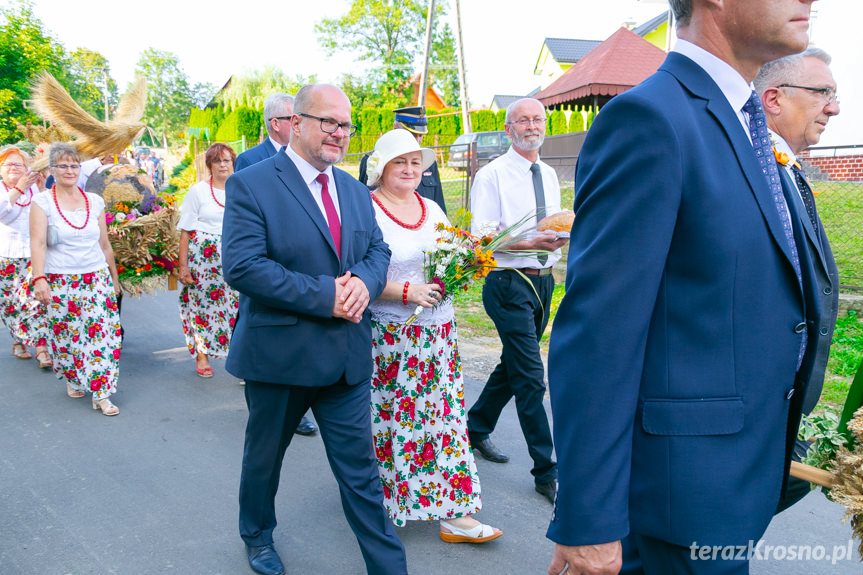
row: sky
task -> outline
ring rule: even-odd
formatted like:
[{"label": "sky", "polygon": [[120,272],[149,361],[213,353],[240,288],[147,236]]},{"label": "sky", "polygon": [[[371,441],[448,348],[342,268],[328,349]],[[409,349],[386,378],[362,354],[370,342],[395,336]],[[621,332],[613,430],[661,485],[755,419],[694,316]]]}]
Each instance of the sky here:
[{"label": "sky", "polygon": [[[231,75],[275,64],[288,74],[316,75],[319,81],[336,81],[344,72],[358,73],[367,65],[346,54],[327,57],[317,42],[313,26],[323,18],[336,18],[347,11],[350,0],[302,1],[249,0],[205,3],[173,0],[148,0],[139,8],[97,10],[84,8],[88,3],[59,0],[34,0],[34,11],[49,32],[70,51],[81,46],[101,53],[109,60],[111,71],[122,92],[134,76],[135,63],[147,47],[175,53],[191,82],[208,82],[220,88]],[[662,0],[529,0],[530,12],[520,0],[460,0],[469,99],[472,106],[488,106],[495,94],[526,94],[539,86],[539,79],[532,74],[545,37],[604,40],[628,20],[641,24],[667,9]],[[822,0],[815,2],[811,41],[833,55],[832,69],[840,90],[841,114],[832,119],[819,145],[863,144],[863,75],[859,70],[863,3],[859,0]],[[452,1],[447,18],[454,28]],[[0,0],[0,5],[9,6],[10,0]]]}]

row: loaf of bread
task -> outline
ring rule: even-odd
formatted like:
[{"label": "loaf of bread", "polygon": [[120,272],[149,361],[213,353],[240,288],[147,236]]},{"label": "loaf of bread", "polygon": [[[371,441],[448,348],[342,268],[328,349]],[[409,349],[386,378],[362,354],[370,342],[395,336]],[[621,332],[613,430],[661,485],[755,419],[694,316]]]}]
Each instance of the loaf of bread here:
[{"label": "loaf of bread", "polygon": [[539,221],[536,228],[540,232],[544,231],[563,232],[569,232],[571,231],[574,219],[574,212],[570,210],[566,210],[561,212],[547,216]]}]

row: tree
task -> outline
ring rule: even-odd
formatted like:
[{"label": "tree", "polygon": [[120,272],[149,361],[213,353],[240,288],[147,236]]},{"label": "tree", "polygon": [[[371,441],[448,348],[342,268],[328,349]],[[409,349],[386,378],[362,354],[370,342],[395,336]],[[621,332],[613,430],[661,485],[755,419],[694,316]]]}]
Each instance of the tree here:
[{"label": "tree", "polygon": [[84,109],[96,118],[105,119],[105,91],[107,83],[108,103],[109,108],[115,106],[118,101],[118,89],[115,81],[110,75],[110,69],[107,59],[99,53],[83,48],[78,48],[69,55],[68,60],[69,92],[73,99]]},{"label": "tree", "polygon": [[0,8],[0,76],[3,80],[0,90],[0,143],[10,143],[19,140],[21,136],[16,127],[17,123],[37,122],[38,118],[34,113],[24,107],[24,101],[30,97],[30,82],[41,70],[48,70],[64,84],[63,64],[64,51],[62,46],[45,31],[41,22],[33,13],[33,3],[26,0],[18,0],[8,7]]},{"label": "tree", "polygon": [[261,109],[268,94],[280,92],[294,95],[302,86],[316,81],[315,76],[305,77],[301,75],[291,77],[275,66],[270,65],[263,68],[232,77],[229,85],[217,97],[218,101],[225,105],[233,108],[245,105]]},{"label": "tree", "polygon": [[430,57],[430,75],[436,88],[446,103],[451,106],[460,107],[460,86],[458,74],[457,58],[454,35],[448,23],[444,23],[433,37],[432,51]]},{"label": "tree", "polygon": [[191,109],[195,103],[195,89],[189,85],[188,77],[180,66],[177,56],[172,53],[149,48],[142,53],[136,66],[136,76],[144,76],[147,80],[148,97],[144,115],[144,122],[160,134],[165,146],[169,140],[174,140],[176,134],[183,131]]},{"label": "tree", "polygon": [[[314,26],[320,44],[329,55],[342,51],[355,53],[359,60],[374,64],[366,82],[359,81],[355,76],[346,76],[350,81],[347,88],[359,91],[363,96],[363,105],[391,107],[403,105],[409,102],[412,91],[409,80],[417,66],[417,60],[423,54],[426,24],[427,6],[426,1],[414,0],[351,0],[351,5],[346,14],[337,19],[325,19]],[[445,25],[439,25],[436,17],[434,29],[442,31],[432,37],[442,46],[434,51],[440,54],[440,58],[446,58],[444,45],[448,40],[455,54],[451,30]],[[443,1],[436,6],[436,16],[445,15],[446,6]],[[455,57],[446,63],[451,64]]]}]

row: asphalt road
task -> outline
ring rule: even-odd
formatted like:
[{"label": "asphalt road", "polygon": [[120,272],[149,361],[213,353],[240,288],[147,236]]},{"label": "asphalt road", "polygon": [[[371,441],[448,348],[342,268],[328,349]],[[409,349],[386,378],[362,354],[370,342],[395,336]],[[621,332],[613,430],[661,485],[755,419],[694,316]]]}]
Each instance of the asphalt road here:
[{"label": "asphalt road", "polygon": [[[34,361],[19,361],[5,351],[0,356],[0,575],[162,574],[251,574],[237,530],[237,494],[246,414],[242,386],[215,360],[215,378],[205,380],[195,376],[194,363],[185,349],[176,304],[176,291],[124,302],[122,318],[126,331],[118,393],[113,397],[121,415],[109,418],[91,410],[88,399],[71,400],[53,374],[39,371]],[[504,537],[480,546],[445,544],[437,538],[437,523],[413,523],[397,530],[405,545],[411,574],[545,574],[554,546],[544,536],[552,507],[534,491],[528,456],[512,404],[508,405],[493,441],[513,458],[504,466],[478,459],[484,507],[478,518],[503,530]],[[293,574],[364,574],[360,551],[342,513],[336,484],[328,467],[320,437],[296,437],[286,455],[277,505],[279,521],[274,540],[287,568]],[[804,546],[823,546],[828,557],[834,556],[834,545],[848,550],[851,528],[840,523],[842,509],[815,492],[771,523],[764,545]],[[781,560],[773,549],[769,558],[753,561],[752,574],[860,574],[859,560],[788,561],[789,547]],[[480,391],[482,382],[467,380],[465,396],[469,406]]]}]

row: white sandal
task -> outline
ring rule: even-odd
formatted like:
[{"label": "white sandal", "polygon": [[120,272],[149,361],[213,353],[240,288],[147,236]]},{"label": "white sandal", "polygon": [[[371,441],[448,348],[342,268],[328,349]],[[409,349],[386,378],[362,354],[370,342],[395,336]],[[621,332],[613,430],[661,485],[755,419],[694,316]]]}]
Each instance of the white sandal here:
[{"label": "white sandal", "polygon": [[502,531],[496,531],[493,527],[481,523],[469,529],[464,529],[456,526],[442,519],[440,522],[442,527],[449,530],[449,532],[440,531],[440,537],[444,542],[455,543],[483,543],[498,538],[503,534]]},{"label": "white sandal", "polygon": [[118,415],[119,409],[107,398],[100,400],[93,400],[92,404],[93,410],[101,410],[102,414],[108,416],[113,416]]}]

